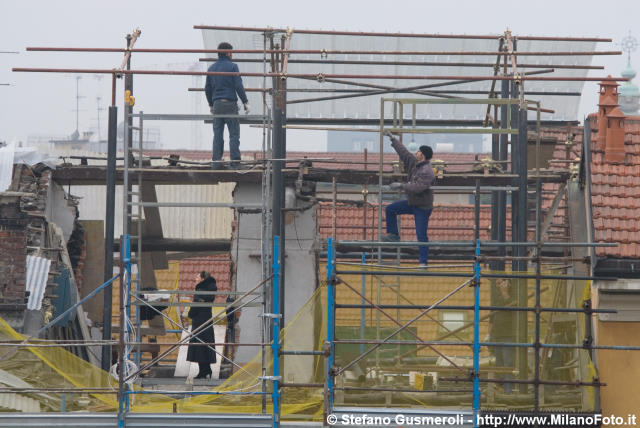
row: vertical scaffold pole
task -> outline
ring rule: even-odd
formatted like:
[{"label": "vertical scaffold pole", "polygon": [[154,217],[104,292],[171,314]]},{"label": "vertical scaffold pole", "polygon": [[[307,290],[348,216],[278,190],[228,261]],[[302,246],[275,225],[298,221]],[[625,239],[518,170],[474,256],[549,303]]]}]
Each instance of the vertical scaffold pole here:
[{"label": "vertical scaffold pole", "polygon": [[334,327],[335,311],[335,280],[334,243],[332,238],[328,238],[327,267],[327,277],[328,281],[327,288],[327,340],[329,348],[329,352],[326,377],[327,375],[328,403],[328,413],[333,412],[334,392],[335,380],[332,374],[335,358],[335,354],[334,335],[335,331]]},{"label": "vertical scaffold pole", "polygon": [[476,186],[474,202],[475,206],[475,230],[474,232],[476,244],[474,271],[475,276],[474,297],[474,323],[473,346],[473,424],[474,428],[478,428],[478,415],[480,407],[479,369],[479,361],[480,345],[479,341],[480,319],[479,315],[480,297],[480,275],[481,271],[480,260],[480,238],[479,233],[480,203],[480,182],[476,179]]},{"label": "vertical scaffold pole", "polygon": [[280,357],[279,353],[280,347],[280,276],[280,265],[279,248],[280,250],[279,236],[273,236],[273,295],[272,306],[273,310],[272,319],[272,334],[273,382],[272,398],[273,428],[280,428],[280,392],[279,388],[280,370]]},{"label": "vertical scaffold pole", "polygon": [[[104,254],[104,275],[103,277],[105,282],[113,277],[113,252],[114,230],[115,202],[116,176],[117,129],[117,107],[113,105],[109,107],[108,126],[108,153],[106,187],[105,239]],[[102,339],[109,342],[112,338],[112,287],[107,287],[103,293],[104,298],[103,303],[103,330]],[[103,345],[101,357],[101,366],[104,371],[109,371],[112,363],[112,349],[110,345]],[[113,85],[115,86],[115,76]]]},{"label": "vertical scaffold pole", "polygon": [[[365,310],[364,306],[366,302],[362,296],[361,301],[362,308],[361,309],[360,332],[360,339],[364,341],[365,337],[365,331],[366,327],[365,318]],[[365,297],[366,289],[366,274],[362,274],[361,281],[361,295]],[[361,261],[363,266],[363,270],[365,269],[366,259],[366,253],[363,252],[361,256]],[[360,353],[365,353],[365,345],[363,342],[360,346]]]},{"label": "vertical scaffold pole", "polygon": [[480,253],[480,240],[476,239],[476,259],[474,267],[475,278],[474,297],[474,327],[473,350],[473,366],[474,370],[473,387],[473,408],[474,428],[478,426],[478,415],[480,407],[479,369],[479,361],[480,345],[479,341],[480,319],[479,315],[480,297],[480,275],[481,269],[479,261]]},{"label": "vertical scaffold pole", "polygon": [[126,234],[121,236],[121,247],[120,288],[120,323],[119,346],[119,359],[118,370],[119,374],[118,407],[118,428],[124,428],[126,425],[125,418],[126,414],[129,410],[129,396],[126,390],[125,379],[127,375],[127,353],[126,351],[128,338],[127,334],[128,330],[128,322],[127,309],[129,296],[131,267],[130,260],[130,236]]}]

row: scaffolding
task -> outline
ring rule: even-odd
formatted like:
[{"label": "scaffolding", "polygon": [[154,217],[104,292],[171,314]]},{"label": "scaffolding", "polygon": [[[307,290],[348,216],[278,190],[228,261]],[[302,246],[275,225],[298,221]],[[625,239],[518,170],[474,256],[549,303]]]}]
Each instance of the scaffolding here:
[{"label": "scaffolding", "polygon": [[[576,380],[544,380],[545,354],[554,350],[631,349],[635,347],[597,347],[591,342],[590,315],[612,311],[592,309],[588,299],[542,307],[543,281],[589,281],[596,278],[565,267],[555,274],[546,263],[569,265],[580,262],[569,249],[613,245],[583,242],[544,240],[567,182],[574,178],[569,171],[543,171],[540,156],[543,125],[572,126],[573,122],[541,120],[541,113],[553,111],[527,97],[547,92],[524,90],[528,81],[596,81],[621,79],[594,77],[539,76],[560,69],[596,69],[601,67],[558,64],[518,63],[520,56],[581,56],[621,54],[615,51],[517,51],[517,40],[611,42],[601,38],[514,37],[509,30],[501,35],[447,35],[388,33],[360,33],[260,28],[195,26],[196,29],[252,32],[262,34],[263,49],[236,49],[232,52],[263,56],[244,60],[264,64],[262,73],[230,73],[131,69],[131,56],[146,53],[212,54],[226,51],[206,49],[135,49],[139,30],[128,36],[126,48],[26,48],[30,51],[123,52],[123,64],[116,70],[92,69],[14,68],[16,72],[91,73],[112,75],[112,104],[109,110],[109,149],[106,167],[70,167],[57,172],[61,180],[107,183],[105,283],[77,304],[105,291],[103,340],[78,345],[102,345],[103,369],[112,373],[99,389],[83,388],[90,394],[116,394],[118,427],[135,417],[131,400],[136,399],[142,410],[159,409],[158,402],[172,403],[174,413],[189,406],[194,411],[207,412],[208,398],[219,396],[257,398],[261,417],[255,426],[280,426],[283,413],[296,416],[296,409],[315,408],[316,400],[298,406],[285,400],[288,390],[322,390],[322,420],[326,424],[330,415],[353,413],[389,413],[395,403],[415,416],[440,414],[433,406],[463,408],[464,425],[478,426],[477,416],[492,408],[483,408],[482,396],[496,396],[490,385],[513,384],[518,392],[517,404],[537,415],[547,413],[555,397],[544,386],[580,389],[580,403],[570,402],[567,407],[589,415],[598,410],[597,391],[602,384],[590,370],[588,355],[578,356],[581,371]],[[232,364],[243,381],[210,391],[145,390],[135,383],[141,373],[198,334],[193,330],[146,363],[142,361],[140,306],[156,311],[178,331],[186,330],[181,324],[140,298],[144,252],[143,218],[150,218],[146,210],[161,207],[222,207],[261,213],[261,247],[262,281],[246,293],[220,292],[240,296],[210,320],[212,326],[245,306],[259,304],[261,343],[224,343],[228,347],[251,346],[260,348],[259,377],[218,351],[214,344],[202,343]],[[262,95],[262,114],[238,118],[243,123],[263,127],[262,159],[244,162],[255,167],[248,172],[210,171],[207,165],[170,158],[170,167],[153,168],[142,144],[145,120],[210,121],[212,116],[134,113],[133,77],[137,75],[237,75],[263,78],[262,87],[249,89]],[[382,211],[388,191],[383,186],[402,176],[384,162],[384,132],[403,133],[480,133],[492,135],[492,159],[472,161],[473,172],[455,173],[438,170],[438,188],[474,195],[473,240],[382,243]],[[285,320],[285,184],[292,181],[331,182],[333,222],[330,235],[320,252],[326,256],[326,338],[312,349],[286,349]],[[345,130],[379,133],[379,162],[369,162],[365,150],[364,171],[313,168],[311,159],[287,160],[286,129]],[[296,33],[372,37],[478,39],[496,41],[497,51],[470,51],[295,49],[291,47]],[[172,203],[150,200],[143,195],[148,184],[236,181],[260,182],[263,202],[247,205],[205,202]],[[290,73],[289,64],[318,64],[493,67],[493,75],[425,75],[342,73]],[[379,119],[287,118],[287,105],[362,97],[381,94]],[[338,239],[337,211],[340,204],[354,204],[354,200],[338,200],[338,183],[362,185],[362,225],[363,241]],[[541,327],[542,313],[584,315],[583,344],[543,340],[553,329]],[[327,55],[467,55],[496,57],[496,63],[327,59]],[[437,119],[421,118],[420,106],[435,104],[486,106],[485,120]],[[450,289],[434,301],[415,302],[401,293],[405,279],[446,278]],[[510,341],[481,340],[482,323],[500,311],[515,314],[515,339]],[[323,366],[323,378],[305,383],[284,381],[284,357],[313,358],[314,367]],[[120,239],[120,273],[113,278],[113,236],[115,185],[119,179],[123,185],[123,235]],[[116,79],[124,76],[124,152],[122,169],[116,168]],[[120,285],[118,364],[111,366],[111,286],[117,278]],[[517,367],[481,367],[482,349],[514,348]],[[446,263],[430,265],[428,270],[402,265],[421,245],[431,248]],[[473,311],[472,321],[465,320],[457,329],[429,314],[437,310]],[[355,340],[335,333],[353,326],[341,325],[337,311],[357,310],[360,317]],[[481,196],[491,194],[491,238],[481,239]],[[513,303],[493,304],[498,280],[509,280],[518,297]],[[288,78],[343,85],[349,88],[288,89]],[[435,340],[427,340],[413,327],[427,317],[442,330]],[[432,83],[398,87],[360,82],[369,79],[437,81]],[[491,82],[489,91],[435,89],[470,82]],[[560,184],[545,216],[542,210],[545,183]],[[534,125],[535,168],[528,168],[529,126]],[[448,300],[471,289],[473,304],[445,304]],[[471,364],[440,349],[471,349]],[[321,92],[328,96],[288,100],[288,92]],[[535,228],[532,235],[528,229],[530,193],[535,199]],[[31,349],[40,345],[30,337],[9,345]],[[341,285],[356,297],[358,303],[341,302]],[[511,241],[507,239],[507,198],[511,194]],[[420,368],[410,383],[404,366],[408,361]],[[419,354],[425,348],[448,364],[437,366],[434,359]],[[490,304],[481,304],[481,292],[489,281]],[[437,379],[445,386],[435,385],[426,373],[446,373]],[[243,424],[252,416],[240,410],[235,423]],[[401,92],[430,98],[387,98]],[[368,226],[369,206],[377,211],[377,221]],[[362,391],[378,395],[371,401],[359,401]],[[183,402],[176,397],[204,396],[199,402]],[[213,411],[235,407],[231,402],[221,401]],[[321,55],[319,60],[295,59],[302,54]],[[351,277],[361,279],[361,290],[352,285]],[[487,98],[462,98],[482,92]],[[365,284],[370,278],[375,284],[368,293]],[[471,341],[462,331],[473,328]],[[117,376],[117,391],[108,383]],[[536,112],[535,120],[529,120],[528,111]],[[358,403],[358,411],[344,406]],[[383,280],[394,277],[393,287]],[[374,314],[367,322],[364,311]],[[549,249],[566,251],[561,256]]]}]

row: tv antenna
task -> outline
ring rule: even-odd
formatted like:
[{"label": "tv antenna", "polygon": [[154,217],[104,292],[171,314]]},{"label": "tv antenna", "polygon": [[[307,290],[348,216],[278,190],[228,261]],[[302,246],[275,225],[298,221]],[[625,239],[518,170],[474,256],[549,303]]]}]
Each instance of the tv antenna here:
[{"label": "tv antenna", "polygon": [[638,40],[634,37],[632,35],[630,30],[629,34],[621,40],[620,45],[623,51],[627,53],[628,64],[630,64],[630,59],[631,53],[635,51],[637,49],[638,45]]}]

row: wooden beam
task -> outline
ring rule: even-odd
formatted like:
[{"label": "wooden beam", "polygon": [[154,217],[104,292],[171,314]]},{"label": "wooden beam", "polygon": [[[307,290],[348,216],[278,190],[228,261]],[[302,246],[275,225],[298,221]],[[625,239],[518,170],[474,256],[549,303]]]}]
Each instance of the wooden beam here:
[{"label": "wooden beam", "polygon": [[[226,252],[230,251],[231,245],[231,241],[227,239],[186,239],[164,238],[147,238],[143,237],[142,244],[142,248],[143,252],[148,251],[171,251],[194,252]],[[119,251],[120,245],[119,239],[114,242],[114,251]],[[135,247],[137,244],[137,239],[132,237],[130,246]]]},{"label": "wooden beam", "polygon": [[[168,167],[132,169],[131,178],[134,183],[141,172],[144,184],[167,185],[189,185],[216,184],[225,182],[246,183],[262,183],[262,170],[213,170],[200,167]],[[367,184],[374,185],[378,183],[378,172],[348,169],[318,168],[309,168],[304,171],[303,179],[316,182],[331,182],[334,176],[339,184]],[[63,185],[104,185],[106,177],[106,166],[73,166],[59,166],[54,172],[53,179]],[[447,173],[437,179],[436,186],[440,187],[453,186],[475,186],[476,180],[480,180],[480,185],[511,185],[518,176],[511,174]],[[542,182],[565,182],[569,175],[569,172],[541,171]],[[299,172],[297,168],[284,170],[285,181],[291,183],[297,179]],[[404,176],[399,174],[383,173],[383,183],[403,180]],[[118,183],[122,182],[122,168],[116,171],[116,178]],[[528,180],[535,181],[536,177],[534,171],[529,171]]]}]

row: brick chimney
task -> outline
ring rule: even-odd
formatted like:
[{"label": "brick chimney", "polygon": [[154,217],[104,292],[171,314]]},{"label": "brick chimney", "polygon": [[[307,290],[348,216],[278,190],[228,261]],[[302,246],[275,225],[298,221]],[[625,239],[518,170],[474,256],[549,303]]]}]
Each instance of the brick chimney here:
[{"label": "brick chimney", "polygon": [[597,121],[598,134],[596,142],[596,147],[604,152],[604,162],[623,163],[625,159],[625,154],[624,139],[625,135],[624,128],[624,120],[625,116],[619,108],[618,99],[618,85],[615,80],[606,79],[600,83],[600,94],[598,106]]},{"label": "brick chimney", "polygon": [[615,107],[606,117],[606,122],[605,155],[605,162],[616,163],[624,163],[625,159],[625,149],[624,140],[625,138],[624,123],[625,116],[619,108]]}]

